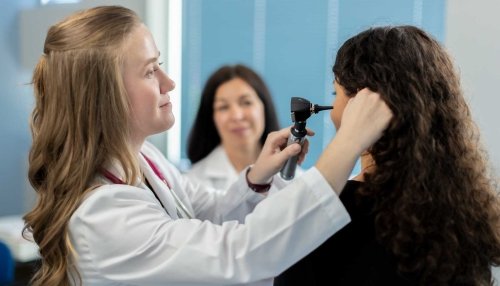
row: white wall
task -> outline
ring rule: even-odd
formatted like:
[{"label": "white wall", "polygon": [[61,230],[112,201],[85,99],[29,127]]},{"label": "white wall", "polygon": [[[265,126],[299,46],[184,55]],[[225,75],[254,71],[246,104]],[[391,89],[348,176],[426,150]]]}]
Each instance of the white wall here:
[{"label": "white wall", "polygon": [[[479,126],[481,131],[483,141],[489,153],[491,161],[496,169],[496,174],[500,176],[500,94],[498,85],[500,81],[500,19],[497,14],[500,9],[500,0],[448,0],[445,38],[445,44],[454,58],[456,63],[460,70],[462,82],[465,93],[469,100],[474,118]],[[500,282],[500,268],[495,268],[494,273],[496,279]]]},{"label": "white wall", "polygon": [[500,9],[500,0],[448,0],[445,39],[445,43],[460,69],[463,87],[471,105],[474,118],[480,128],[483,140],[489,152],[490,158],[496,169],[496,174],[500,175],[500,95],[498,85],[500,81],[500,19],[497,14]]}]

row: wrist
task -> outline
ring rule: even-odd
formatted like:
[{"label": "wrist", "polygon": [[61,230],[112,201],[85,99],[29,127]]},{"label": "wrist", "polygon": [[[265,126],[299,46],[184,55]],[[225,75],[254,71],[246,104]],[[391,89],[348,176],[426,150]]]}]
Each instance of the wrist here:
[{"label": "wrist", "polygon": [[367,149],[363,145],[356,137],[354,134],[350,134],[349,131],[343,132],[342,133],[342,128],[340,128],[333,139],[330,143],[331,144],[336,146],[335,149],[341,149],[343,153],[344,152],[348,152],[348,154],[353,154],[356,156],[360,156],[361,153]]},{"label": "wrist", "polygon": [[352,170],[361,151],[355,151],[360,147],[355,147],[351,144],[347,144],[347,141],[338,140],[337,135],[323,151],[315,165],[318,170],[325,178],[336,193],[340,194]]},{"label": "wrist", "polygon": [[246,172],[245,176],[248,187],[251,189],[255,192],[260,193],[264,193],[268,191],[269,191],[272,181],[272,177],[270,182],[262,184],[256,184],[251,182],[249,178],[249,174],[252,168],[253,167],[249,167]]}]

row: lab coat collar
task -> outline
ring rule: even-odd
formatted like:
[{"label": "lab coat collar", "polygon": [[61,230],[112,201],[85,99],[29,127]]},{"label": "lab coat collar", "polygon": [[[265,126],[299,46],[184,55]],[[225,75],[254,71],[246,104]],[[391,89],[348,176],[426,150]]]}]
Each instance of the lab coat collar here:
[{"label": "lab coat collar", "polygon": [[148,181],[152,188],[152,190],[143,182],[140,185],[141,188],[146,189],[155,193],[163,205],[170,217],[174,219],[179,219],[178,215],[175,200],[169,188],[166,183],[157,176],[144,157],[141,155],[139,158],[140,163],[140,167],[143,172],[145,177]]},{"label": "lab coat collar", "polygon": [[210,162],[210,166],[207,165],[204,169],[205,169],[205,175],[210,178],[227,178],[229,174],[227,173],[229,172],[236,176],[237,172],[231,163],[223,147],[219,145],[203,160],[207,162]]},{"label": "lab coat collar", "polygon": [[[147,179],[153,189],[154,190],[150,190],[141,177],[136,180],[137,183],[133,186],[146,190],[147,192],[154,191],[161,203],[171,218],[175,219],[179,218],[177,212],[175,201],[173,197],[166,184],[156,175],[143,156],[139,154],[139,166],[144,175]],[[110,163],[105,166],[106,170],[107,170],[120,179],[124,182],[125,173],[122,166],[118,162],[115,158]],[[108,183],[112,183],[111,181],[103,176],[99,176]]]},{"label": "lab coat collar", "polygon": [[[125,181],[125,172],[122,166],[117,159],[111,159],[109,163],[104,166],[104,169],[111,173],[119,179],[123,181]],[[136,184],[133,186],[138,186],[142,178],[138,177],[135,181]],[[99,177],[107,182],[112,183],[109,179],[104,176],[99,176]]]}]

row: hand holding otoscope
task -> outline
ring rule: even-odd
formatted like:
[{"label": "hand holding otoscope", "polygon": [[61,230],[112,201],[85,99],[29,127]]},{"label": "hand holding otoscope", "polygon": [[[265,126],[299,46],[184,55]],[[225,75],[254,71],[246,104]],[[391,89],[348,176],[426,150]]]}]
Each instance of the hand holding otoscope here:
[{"label": "hand holding otoscope", "polygon": [[[318,113],[319,111],[333,109],[333,106],[319,106],[318,104],[314,104],[314,105],[307,100],[303,98],[297,97],[291,97],[291,117],[294,125],[291,129],[291,133],[288,139],[287,146],[294,143],[298,143],[302,146],[304,142],[307,133],[306,126],[306,120],[314,113]],[[298,159],[298,155],[296,155],[287,160],[280,172],[281,177],[286,180],[290,180],[294,178]]]}]

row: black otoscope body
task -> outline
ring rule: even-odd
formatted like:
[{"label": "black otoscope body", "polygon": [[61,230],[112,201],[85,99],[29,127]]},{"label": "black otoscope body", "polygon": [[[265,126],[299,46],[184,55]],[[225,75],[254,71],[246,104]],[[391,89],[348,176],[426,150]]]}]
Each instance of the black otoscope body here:
[{"label": "black otoscope body", "polygon": [[[289,137],[287,142],[287,146],[294,143],[298,143],[302,146],[304,142],[307,133],[306,128],[306,121],[313,113],[317,113],[323,110],[333,109],[333,106],[320,106],[317,104],[314,105],[307,100],[303,98],[297,97],[291,97],[291,117],[294,125],[291,129],[291,133]],[[294,178],[298,159],[298,155],[296,155],[287,160],[280,172],[281,177],[286,180],[290,180]]]}]

